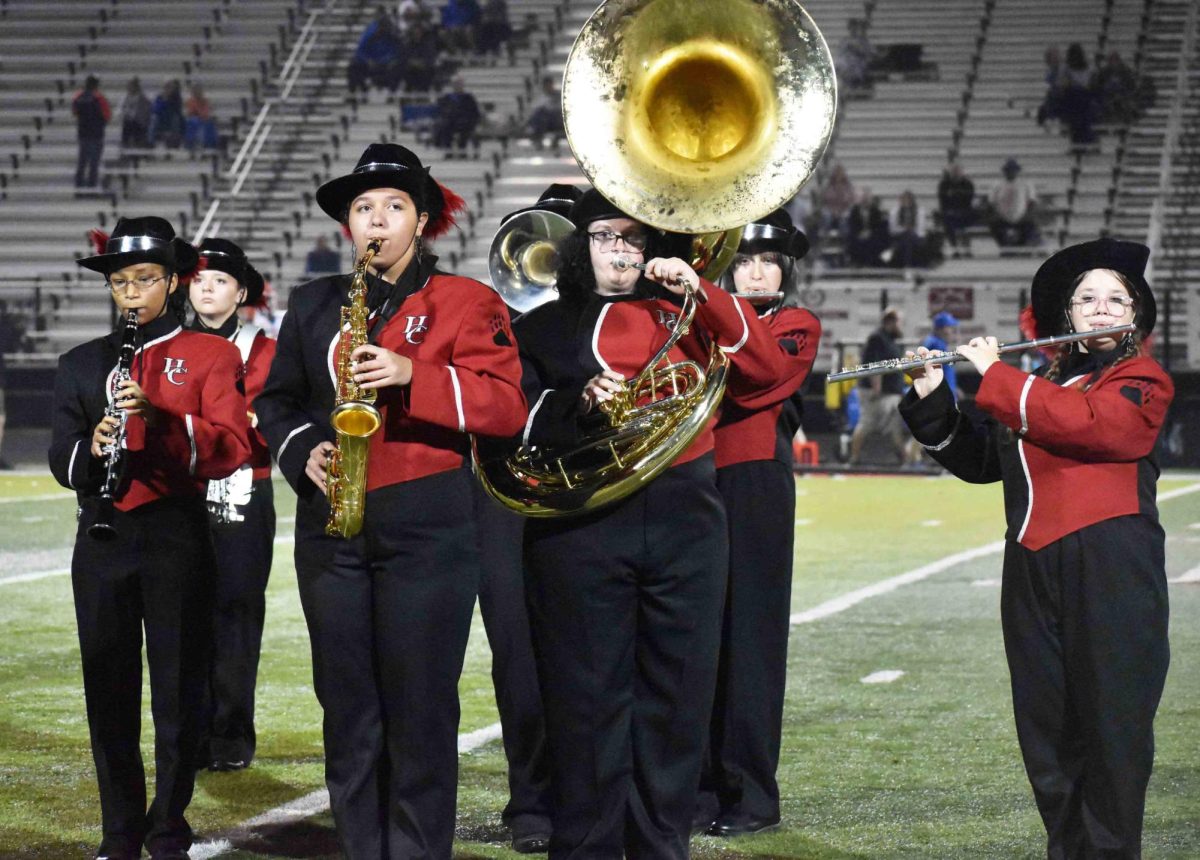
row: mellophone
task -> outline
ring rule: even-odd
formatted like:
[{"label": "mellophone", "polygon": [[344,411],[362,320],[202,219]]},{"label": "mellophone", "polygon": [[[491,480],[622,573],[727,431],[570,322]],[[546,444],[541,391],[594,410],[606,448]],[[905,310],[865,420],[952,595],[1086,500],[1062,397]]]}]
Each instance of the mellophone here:
[{"label": "mellophone", "polygon": [[[886,360],[844,369],[828,375],[827,382],[839,382],[917,369],[929,364],[942,364],[967,360],[965,356],[951,351],[923,358]],[[1002,353],[1021,351],[1085,340],[1112,335],[1122,335],[1136,331],[1136,325],[1131,323],[1122,325],[1000,345],[998,351]]]}]

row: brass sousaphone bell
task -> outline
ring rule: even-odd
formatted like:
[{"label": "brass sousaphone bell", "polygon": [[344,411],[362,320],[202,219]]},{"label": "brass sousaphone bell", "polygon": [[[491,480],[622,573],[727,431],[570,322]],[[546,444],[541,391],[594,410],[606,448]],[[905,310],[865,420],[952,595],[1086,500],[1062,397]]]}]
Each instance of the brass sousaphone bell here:
[{"label": "brass sousaphone bell", "polygon": [[564,216],[547,209],[530,209],[516,214],[504,221],[494,238],[489,251],[489,276],[493,287],[509,307],[520,313],[525,313],[542,304],[555,298],[558,264],[557,243],[574,232],[574,225]]},{"label": "brass sousaphone bell", "polygon": [[[584,174],[609,201],[636,219],[664,231],[691,236],[693,267],[715,280],[736,252],[743,227],[788,202],[813,173],[831,136],[836,111],[836,84],[829,48],[808,14],[793,0],[607,0],[585,24],[568,57],[563,86],[564,122],[569,145]],[[705,367],[693,360],[671,363],[667,352],[688,330],[698,300],[689,286],[674,331],[656,355],[604,410],[609,420],[577,443],[557,450],[525,445],[507,457],[476,458],[477,472],[488,494],[510,509],[531,517],[574,516],[613,503],[640,489],[674,462],[708,425],[723,395],[729,365],[723,350],[713,343]],[[536,267],[521,258],[539,259],[538,240],[508,247],[509,271],[524,271],[526,281],[536,280]]]}]

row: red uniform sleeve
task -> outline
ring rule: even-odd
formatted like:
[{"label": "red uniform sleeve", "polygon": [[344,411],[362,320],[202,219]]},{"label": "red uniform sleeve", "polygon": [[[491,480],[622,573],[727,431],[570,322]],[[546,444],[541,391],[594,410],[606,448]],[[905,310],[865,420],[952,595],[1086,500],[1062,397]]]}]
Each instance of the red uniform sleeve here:
[{"label": "red uniform sleeve", "polygon": [[214,338],[212,358],[201,389],[201,403],[197,413],[173,414],[161,410],[159,424],[146,430],[146,448],[159,450],[164,458],[189,464],[188,473],[202,479],[220,479],[231,475],[249,456],[247,405],[241,384],[242,368],[240,353],[232,344]]},{"label": "red uniform sleeve", "polygon": [[738,398],[739,404],[748,409],[761,409],[771,407],[788,399],[802,386],[811,371],[818,350],[821,331],[820,321],[809,310],[798,308],[784,308],[779,310],[769,329],[779,351],[780,373],[773,385]]},{"label": "red uniform sleeve", "polygon": [[1150,358],[1141,357],[1122,362],[1109,369],[1087,391],[1072,387],[1064,387],[997,361],[985,373],[976,398],[977,405],[1026,439],[1055,455],[1087,461],[1128,462],[1142,458],[1152,451],[1174,393],[1173,383],[1159,365]]},{"label": "red uniform sleeve", "polygon": [[696,318],[730,360],[733,369],[727,390],[727,396],[739,403],[752,396],[775,385],[784,372],[780,349],[770,331],[758,318],[752,307],[702,278],[702,285],[708,300],[698,306]]},{"label": "red uniform sleeve", "polygon": [[521,431],[528,415],[527,403],[521,387],[521,365],[507,310],[496,294],[484,287],[478,292],[479,300],[465,310],[453,345],[450,365],[441,365],[414,359],[408,401],[409,416],[441,427],[488,436],[509,437]]},{"label": "red uniform sleeve", "polygon": [[[254,340],[246,366],[246,373],[244,382],[246,403],[249,411],[253,414],[253,400],[263,391],[275,352],[276,341],[261,332]],[[265,439],[257,428],[257,417],[251,417],[252,428],[250,432],[252,437],[256,437],[261,446],[266,447]]]}]

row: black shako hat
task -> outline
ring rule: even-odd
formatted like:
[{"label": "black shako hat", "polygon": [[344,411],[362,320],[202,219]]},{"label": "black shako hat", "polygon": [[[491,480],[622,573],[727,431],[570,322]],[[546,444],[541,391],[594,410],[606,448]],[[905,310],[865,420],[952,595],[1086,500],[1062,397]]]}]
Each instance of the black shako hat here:
[{"label": "black shako hat", "polygon": [[795,227],[789,214],[783,209],[778,209],[768,215],[745,226],[738,251],[743,254],[752,254],[767,251],[777,252],[797,260],[802,259],[808,252],[810,245],[805,233]]},{"label": "black shako hat", "polygon": [[625,218],[643,223],[639,219],[623,211],[609,201],[599,192],[593,188],[588,188],[571,207],[567,216],[575,225],[577,229],[582,230],[586,229],[587,225],[597,220],[617,218]]},{"label": "black shako hat", "polygon": [[577,186],[561,183],[553,183],[541,195],[535,204],[511,212],[503,216],[500,223],[503,224],[513,218],[524,213],[534,211],[549,212],[569,218],[571,210],[578,201],[585,195]]},{"label": "black shako hat", "polygon": [[377,143],[367,146],[352,173],[327,181],[316,191],[316,201],[324,212],[339,222],[345,222],[349,204],[361,193],[376,188],[394,188],[408,193],[420,211],[428,213],[430,223],[438,222],[446,204],[441,188],[414,152],[399,144]]},{"label": "black shako hat", "polygon": [[76,259],[77,264],[106,276],[125,267],[139,263],[158,263],[180,275],[194,270],[198,262],[198,253],[191,244],[177,237],[173,228],[167,220],[154,216],[133,218],[120,218],[109,236],[93,230],[92,237],[99,252],[95,255]]},{"label": "black shako hat", "polygon": [[1048,258],[1037,270],[1031,286],[1031,302],[1038,336],[1051,336],[1062,332],[1065,321],[1064,315],[1076,281],[1082,274],[1094,269],[1108,269],[1124,275],[1132,285],[1138,304],[1135,322],[1144,335],[1153,331],[1156,320],[1156,302],[1144,274],[1150,251],[1148,247],[1137,242],[1117,240],[1106,237],[1064,248]]},{"label": "black shako hat", "polygon": [[237,280],[240,286],[246,290],[246,297],[240,304],[244,306],[255,306],[261,300],[265,286],[264,278],[251,264],[242,248],[232,241],[219,238],[207,238],[200,244],[199,253],[204,260],[206,269],[225,272]]}]

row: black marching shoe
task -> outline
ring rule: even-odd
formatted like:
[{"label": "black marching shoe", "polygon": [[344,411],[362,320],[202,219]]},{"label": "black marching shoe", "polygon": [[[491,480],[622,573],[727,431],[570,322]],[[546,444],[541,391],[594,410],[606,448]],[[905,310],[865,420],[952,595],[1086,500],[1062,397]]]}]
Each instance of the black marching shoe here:
[{"label": "black marching shoe", "polygon": [[515,852],[521,854],[541,854],[548,853],[551,839],[551,835],[547,833],[536,832],[527,834],[512,836],[512,847]]},{"label": "black marching shoe", "polygon": [[740,813],[725,813],[718,817],[707,831],[709,835],[725,837],[732,837],[763,832],[777,828],[780,824],[780,817],[762,818]]},{"label": "black marching shoe", "polygon": [[207,767],[210,772],[230,772],[244,769],[249,766],[249,762],[243,759],[234,760],[224,759],[214,759],[208,763]]}]

